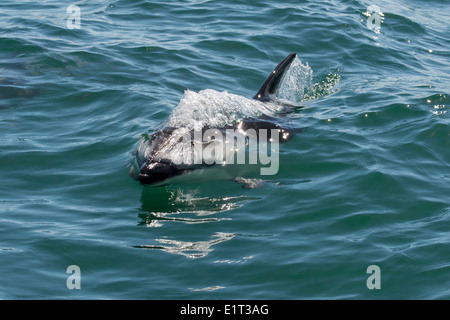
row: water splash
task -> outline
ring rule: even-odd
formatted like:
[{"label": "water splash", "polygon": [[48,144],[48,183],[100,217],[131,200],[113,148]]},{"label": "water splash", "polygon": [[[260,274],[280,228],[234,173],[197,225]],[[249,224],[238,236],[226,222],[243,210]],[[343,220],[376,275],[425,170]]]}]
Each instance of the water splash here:
[{"label": "water splash", "polygon": [[280,107],[273,103],[265,103],[227,92],[227,91],[220,92],[212,89],[206,89],[196,92],[187,89],[179,104],[173,111],[165,125],[166,126],[178,128],[183,127],[189,129],[200,130],[205,127],[222,127],[227,125],[231,125],[243,118],[250,117],[259,117],[263,115],[271,116],[275,116]]},{"label": "water splash", "polygon": [[295,104],[304,101],[317,99],[321,97],[329,95],[338,91],[336,87],[340,82],[341,78],[340,73],[343,71],[339,69],[335,72],[331,72],[322,77],[320,81],[314,83],[314,73],[312,69],[308,64],[309,63],[303,64],[297,56],[292,63],[282,82],[282,83],[276,98],[282,102],[287,101]]},{"label": "water splash", "polygon": [[313,71],[311,67],[307,63],[303,64],[298,57],[295,57],[289,69],[284,77],[277,95],[277,99],[286,100],[294,103],[302,101],[308,92],[312,91],[313,87]]},{"label": "water splash", "polygon": [[234,94],[225,91],[221,92],[210,89],[203,90],[196,92],[190,90],[186,90],[181,100],[164,125],[177,128],[182,127],[198,130],[205,127],[220,127],[233,124],[242,118],[268,116],[273,117],[284,108],[276,102],[289,101],[287,102],[296,103],[314,97],[318,97],[328,93],[330,88],[339,82],[340,77],[333,74],[322,82],[318,84],[314,84],[313,79],[313,69],[307,64],[303,64],[296,56],[284,77],[277,95],[277,101],[273,102],[262,102]]},{"label": "water splash", "polygon": [[340,73],[343,71],[339,69],[335,72],[331,72],[323,76],[322,80],[318,82],[314,83],[312,89],[304,95],[303,100],[311,100],[318,99],[322,97],[330,95],[339,91],[341,89],[336,87],[340,83],[341,77]]}]

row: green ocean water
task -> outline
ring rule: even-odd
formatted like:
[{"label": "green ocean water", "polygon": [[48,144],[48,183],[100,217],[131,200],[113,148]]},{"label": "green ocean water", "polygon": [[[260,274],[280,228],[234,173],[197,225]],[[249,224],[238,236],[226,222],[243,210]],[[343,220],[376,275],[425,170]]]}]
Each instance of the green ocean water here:
[{"label": "green ocean water", "polygon": [[[450,299],[450,4],[446,1],[351,1],[195,1],[160,2],[154,1],[5,1],[0,6],[0,299]],[[290,53],[296,51],[301,62],[311,68],[314,86],[288,118],[295,127],[305,129],[280,148],[279,173],[266,178],[262,187],[246,189],[230,179],[147,187],[130,178],[128,164],[141,136],[156,130],[178,105],[186,90],[214,89],[252,98],[277,63]],[[81,289],[68,289],[68,266],[79,266]],[[72,28],[75,21],[66,10],[71,3],[80,7],[80,28]],[[371,264],[378,266],[380,288],[369,289],[373,274],[366,272]],[[373,29],[375,16],[380,18],[379,29]],[[381,15],[367,9],[378,5]]]}]

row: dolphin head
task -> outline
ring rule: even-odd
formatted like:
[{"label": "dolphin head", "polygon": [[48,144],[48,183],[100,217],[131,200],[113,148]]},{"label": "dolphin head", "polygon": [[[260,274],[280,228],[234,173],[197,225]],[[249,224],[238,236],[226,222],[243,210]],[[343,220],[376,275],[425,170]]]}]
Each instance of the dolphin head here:
[{"label": "dolphin head", "polygon": [[[234,124],[237,117],[242,117],[247,119],[243,125],[251,129],[271,129],[277,129],[281,136],[279,142],[288,141],[293,135],[275,123],[271,123],[271,116],[267,115],[268,119],[259,116],[255,119],[255,113],[265,115],[266,107],[261,107],[259,103],[251,103],[244,108],[240,105],[246,102],[238,96],[232,95],[227,92],[219,93],[213,90],[204,90],[196,94],[188,90],[178,106],[173,112],[162,128],[156,131],[151,136],[143,135],[136,152],[135,160],[132,165],[131,175],[143,184],[150,185],[159,185],[169,178],[182,175],[200,168],[210,166],[210,159],[214,162],[221,158],[209,157],[207,162],[203,157],[204,148],[211,145],[212,141],[205,141],[204,136],[207,129],[218,129],[224,131],[236,128]],[[279,63],[269,76],[253,99],[263,102],[274,101],[285,76],[296,56],[296,53],[292,53]],[[196,140],[196,133],[195,129],[199,124],[203,127],[200,133],[200,141]],[[200,153],[197,149],[197,146],[203,148]],[[239,125],[239,130],[244,130],[243,126]],[[199,156],[202,161],[198,164]],[[219,153],[214,152],[215,156]]]},{"label": "dolphin head", "polygon": [[167,159],[163,159],[157,160],[149,159],[141,168],[139,173],[138,180],[143,184],[154,184],[165,180],[171,177],[184,174],[188,170],[181,169],[176,166],[171,160]]}]

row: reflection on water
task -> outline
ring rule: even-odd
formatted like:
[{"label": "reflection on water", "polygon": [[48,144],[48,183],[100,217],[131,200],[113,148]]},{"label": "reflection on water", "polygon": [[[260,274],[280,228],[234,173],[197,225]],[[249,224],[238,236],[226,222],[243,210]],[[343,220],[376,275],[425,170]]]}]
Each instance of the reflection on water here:
[{"label": "reflection on water", "polygon": [[168,186],[164,187],[150,188],[145,187],[142,192],[141,201],[142,205],[141,208],[144,213],[138,215],[141,219],[140,225],[144,225],[148,227],[161,227],[164,221],[176,221],[188,223],[199,223],[219,221],[229,219],[229,217],[217,216],[220,213],[226,212],[241,207],[246,202],[257,198],[242,196],[227,196],[211,194],[207,194],[199,187],[191,187],[187,186],[179,187],[173,187]]},{"label": "reflection on water", "polygon": [[[139,214],[140,221],[139,225],[152,229],[156,227],[159,228],[169,228],[171,223],[197,224],[202,223],[214,223],[226,220],[231,220],[230,215],[224,214],[234,209],[241,207],[248,201],[257,199],[253,197],[237,196],[226,196],[220,195],[221,188],[216,191],[212,188],[202,188],[198,186],[193,186],[183,185],[182,187],[170,186],[160,187],[154,188],[144,187],[141,198],[142,208],[143,213]],[[212,234],[205,235],[205,239],[198,241],[185,241],[182,239],[174,239],[173,235],[162,238],[159,233],[159,237],[153,240],[159,244],[147,245],[136,245],[135,248],[156,249],[171,253],[184,255],[189,258],[200,258],[205,256],[213,250],[212,246],[225,241],[231,240],[237,234],[231,233],[216,232]]]},{"label": "reflection on water", "polygon": [[171,253],[183,255],[189,258],[201,258],[205,256],[214,249],[210,247],[219,243],[233,239],[236,234],[228,233],[217,232],[210,239],[206,241],[202,241],[192,242],[175,240],[165,239],[156,239],[154,240],[163,245],[140,245],[134,247],[149,249],[157,249],[165,251]]},{"label": "reflection on water", "polygon": [[188,213],[184,213],[182,217],[176,217],[163,212],[154,212],[156,213],[142,214],[138,216],[143,220],[138,225],[144,225],[147,227],[162,227],[164,221],[175,221],[187,223],[202,223],[219,221],[228,219],[230,218],[194,218],[188,217]]}]

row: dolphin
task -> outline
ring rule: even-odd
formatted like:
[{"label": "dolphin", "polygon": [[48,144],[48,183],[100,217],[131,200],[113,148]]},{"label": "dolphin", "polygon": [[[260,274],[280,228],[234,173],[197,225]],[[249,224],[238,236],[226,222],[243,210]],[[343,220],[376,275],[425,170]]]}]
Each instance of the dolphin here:
[{"label": "dolphin", "polygon": [[[169,179],[173,181],[177,177],[184,176],[211,166],[203,161],[199,163],[175,161],[176,155],[175,149],[179,148],[184,137],[193,137],[195,129],[201,130],[202,135],[205,131],[213,128],[223,133],[229,129],[237,129],[245,131],[253,129],[258,133],[262,129],[266,129],[268,133],[268,139],[272,139],[273,132],[278,132],[278,139],[280,143],[292,139],[295,130],[281,127],[277,122],[277,113],[272,110],[287,107],[293,107],[276,100],[276,96],[284,77],[296,57],[296,53],[291,53],[280,62],[270,74],[254,97],[250,99],[225,92],[219,92],[208,89],[195,93],[190,91],[186,92],[178,107],[174,109],[166,122],[150,136],[142,137],[137,149],[134,154],[134,174],[129,173],[143,185],[159,185],[167,183]],[[203,143],[203,148],[212,142]]]}]

